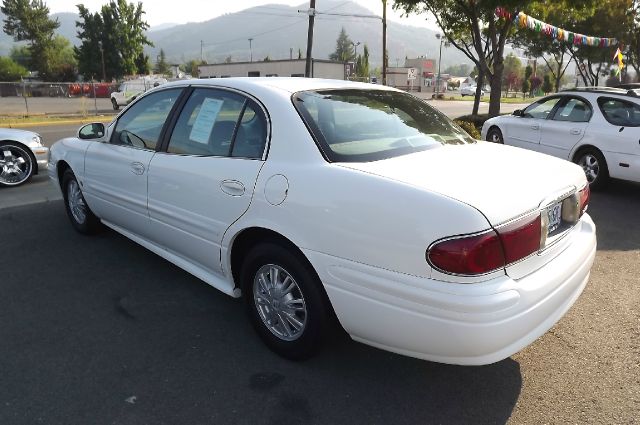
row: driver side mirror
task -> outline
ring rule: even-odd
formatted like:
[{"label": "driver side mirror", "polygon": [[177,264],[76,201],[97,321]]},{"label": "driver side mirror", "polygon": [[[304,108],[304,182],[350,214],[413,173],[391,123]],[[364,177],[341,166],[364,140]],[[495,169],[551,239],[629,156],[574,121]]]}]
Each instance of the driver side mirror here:
[{"label": "driver side mirror", "polygon": [[513,111],[512,115],[520,117],[523,117],[524,115],[524,111],[520,109],[517,109]]},{"label": "driver side mirror", "polygon": [[77,137],[80,139],[87,140],[99,139],[105,136],[105,125],[102,123],[91,123],[81,127],[78,131]]}]

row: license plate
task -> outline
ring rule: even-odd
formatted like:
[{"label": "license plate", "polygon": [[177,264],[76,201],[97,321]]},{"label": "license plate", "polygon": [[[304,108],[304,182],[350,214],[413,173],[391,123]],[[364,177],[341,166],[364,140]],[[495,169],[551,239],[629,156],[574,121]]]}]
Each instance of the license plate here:
[{"label": "license plate", "polygon": [[548,208],[548,219],[549,223],[548,234],[550,234],[556,230],[560,226],[562,218],[562,203],[558,203]]}]

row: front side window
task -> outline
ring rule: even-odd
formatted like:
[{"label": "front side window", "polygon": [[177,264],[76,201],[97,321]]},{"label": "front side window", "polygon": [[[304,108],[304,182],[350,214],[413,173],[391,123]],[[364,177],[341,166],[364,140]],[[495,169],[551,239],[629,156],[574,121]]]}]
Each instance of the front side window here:
[{"label": "front side window", "polygon": [[229,156],[251,158],[261,158],[263,153],[266,140],[266,125],[264,117],[260,109],[250,100],[238,94],[219,90],[207,89],[196,89],[187,102],[178,119],[170,139],[167,151],[174,154],[208,156]]},{"label": "front side window", "polygon": [[183,89],[171,89],[154,93],[142,98],[128,109],[118,120],[113,134],[111,140],[112,144],[124,145],[142,149],[155,150],[163,127],[177,99],[181,93]]},{"label": "front side window", "polygon": [[532,104],[525,109],[523,116],[529,118],[543,119],[547,119],[549,115],[561,98],[559,97],[553,97],[555,98],[543,99]]},{"label": "front side window", "polygon": [[564,104],[558,108],[553,118],[556,121],[579,122],[588,122],[592,115],[592,110],[589,104],[582,100],[577,98],[569,98]]},{"label": "front side window", "polygon": [[598,98],[598,104],[606,120],[610,123],[617,126],[632,127],[640,127],[640,106],[631,102],[614,98]]},{"label": "front side window", "polygon": [[332,89],[300,92],[293,95],[294,104],[311,130],[328,160],[332,162],[360,162],[373,161],[427,150],[449,144],[459,144],[476,143],[471,137],[442,114],[424,102],[409,94],[395,91],[350,89]]}]

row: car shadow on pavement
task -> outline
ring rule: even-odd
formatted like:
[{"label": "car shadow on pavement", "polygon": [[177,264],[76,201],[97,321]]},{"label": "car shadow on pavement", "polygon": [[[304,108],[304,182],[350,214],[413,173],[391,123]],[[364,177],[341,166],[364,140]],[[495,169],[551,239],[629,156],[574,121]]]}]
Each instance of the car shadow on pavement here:
[{"label": "car shadow on pavement", "polygon": [[506,423],[520,395],[522,379],[519,363],[511,359],[483,367],[449,366],[400,356],[355,343],[339,332],[319,355],[305,362],[291,362],[276,356],[261,343],[245,316],[242,302],[223,294],[129,240],[108,229],[91,238],[77,234],[69,224],[61,201],[0,210],[0,241],[17,241],[0,259],[0,367],[3,383],[0,387],[0,423],[23,424],[117,423],[186,424],[407,424]]},{"label": "car shadow on pavement", "polygon": [[590,204],[588,210],[596,225],[597,233],[598,250],[630,251],[629,250],[640,250],[640,221],[638,215],[640,211],[640,184],[622,181],[613,180],[600,191],[592,192]]}]

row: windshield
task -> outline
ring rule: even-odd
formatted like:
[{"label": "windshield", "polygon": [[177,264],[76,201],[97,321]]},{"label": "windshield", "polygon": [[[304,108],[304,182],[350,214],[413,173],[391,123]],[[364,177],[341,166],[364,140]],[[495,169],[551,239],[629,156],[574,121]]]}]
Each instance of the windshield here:
[{"label": "windshield", "polygon": [[328,160],[332,162],[368,162],[423,151],[444,145],[476,143],[469,135],[445,116],[421,100],[407,93],[381,90],[343,89],[298,92],[293,96],[294,104],[311,130]]}]

